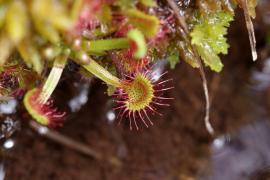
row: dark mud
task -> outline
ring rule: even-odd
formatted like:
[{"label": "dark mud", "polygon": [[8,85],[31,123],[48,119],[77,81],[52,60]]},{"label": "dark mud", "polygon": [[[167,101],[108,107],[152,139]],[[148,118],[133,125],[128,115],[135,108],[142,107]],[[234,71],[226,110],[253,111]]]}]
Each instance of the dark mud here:
[{"label": "dark mud", "polygon": [[[206,131],[203,120],[204,114],[204,100],[201,82],[198,72],[181,61],[174,71],[170,71],[166,78],[172,77],[174,89],[166,94],[176,99],[171,102],[171,107],[161,109],[162,117],[157,116],[153,117],[154,126],[147,129],[145,128],[139,131],[129,131],[128,126],[122,125],[118,127],[116,122],[112,123],[108,121],[107,115],[113,106],[111,100],[105,93],[107,88],[98,80],[92,81],[87,104],[83,106],[81,110],[71,115],[63,128],[58,131],[63,134],[87,145],[106,157],[114,157],[121,161],[121,166],[114,165],[105,160],[100,160],[84,155],[53,141],[41,136],[27,125],[27,121],[23,120],[21,129],[11,137],[15,143],[14,147],[10,149],[2,149],[1,155],[5,173],[5,180],[96,180],[102,179],[115,180],[177,180],[189,180],[208,177],[212,172],[211,163],[211,150],[213,138]],[[257,98],[250,90],[250,78],[254,65],[260,66],[260,62],[253,64],[251,57],[248,38],[241,14],[233,24],[229,33],[231,46],[228,56],[224,57],[225,69],[219,74],[215,74],[207,70],[212,105],[211,116],[211,121],[216,131],[216,136],[235,132],[241,127],[252,122],[257,115],[257,111],[254,111],[254,106],[260,106],[253,101]],[[61,99],[60,95],[66,97],[72,93],[72,89],[68,88],[74,78],[67,75],[66,81],[61,84],[56,93],[59,104],[65,107],[65,99]],[[258,49],[265,54],[265,29],[263,24],[257,24]],[[258,23],[262,23],[259,18]]]}]

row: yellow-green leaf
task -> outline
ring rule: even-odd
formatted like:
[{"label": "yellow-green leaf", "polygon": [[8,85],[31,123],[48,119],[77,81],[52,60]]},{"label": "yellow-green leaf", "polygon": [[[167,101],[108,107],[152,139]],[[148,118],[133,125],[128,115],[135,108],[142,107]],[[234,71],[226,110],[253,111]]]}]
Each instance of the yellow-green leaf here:
[{"label": "yellow-green leaf", "polygon": [[155,16],[149,15],[144,13],[144,12],[134,9],[132,9],[127,11],[127,14],[129,22],[130,23],[140,30],[147,38],[153,38],[158,33],[160,24],[159,19]]},{"label": "yellow-green leaf", "polygon": [[144,5],[144,6],[151,7],[152,7],[156,6],[156,2],[153,0],[140,0],[140,3]]},{"label": "yellow-green leaf", "polygon": [[10,6],[7,13],[6,20],[6,29],[9,36],[12,41],[16,44],[20,42],[26,35],[28,31],[28,24],[27,11],[25,5],[26,4],[22,1],[13,1],[10,5]]},{"label": "yellow-green leaf", "polygon": [[28,41],[24,41],[24,42],[19,44],[18,47],[19,52],[21,56],[25,62],[29,67],[33,67],[33,68],[36,72],[40,74],[42,72],[44,63],[41,58],[39,53],[35,47]]},{"label": "yellow-green leaf", "polygon": [[0,27],[1,29],[5,21],[7,10],[7,6],[5,5],[0,5]]},{"label": "yellow-green leaf", "polygon": [[143,35],[142,32],[137,29],[133,29],[128,32],[127,37],[131,39],[134,43],[135,41],[136,46],[136,50],[134,54],[134,58],[139,59],[143,58],[143,56],[144,58],[147,52],[147,46]]},{"label": "yellow-green leaf", "polygon": [[227,43],[227,40],[225,36],[227,33],[227,29],[229,25],[229,24],[233,19],[233,18],[232,14],[225,12],[222,11],[220,12],[211,13],[205,16],[201,16],[198,20],[190,34],[192,39],[191,42],[194,45],[196,45],[199,55],[201,56],[203,60],[206,65],[210,66],[211,69],[218,72],[221,71],[221,70],[223,66],[218,55],[218,54],[222,53],[223,54],[227,54],[229,46]]},{"label": "yellow-green leaf", "polygon": [[8,38],[6,34],[1,34],[0,39],[0,65],[3,65],[7,60],[10,55],[11,54],[14,47],[14,45],[12,41]]}]

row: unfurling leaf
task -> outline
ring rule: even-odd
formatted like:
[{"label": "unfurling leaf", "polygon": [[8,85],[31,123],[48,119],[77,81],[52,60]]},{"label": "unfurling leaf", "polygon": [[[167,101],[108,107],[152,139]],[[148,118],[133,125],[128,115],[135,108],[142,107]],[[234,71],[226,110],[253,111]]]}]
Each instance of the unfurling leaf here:
[{"label": "unfurling leaf", "polygon": [[127,35],[132,41],[133,42],[135,42],[136,48],[135,46],[134,58],[139,59],[143,58],[143,56],[144,58],[147,52],[147,47],[143,34],[141,33],[142,32],[136,29],[132,29],[134,30],[130,30]]},{"label": "unfurling leaf", "polygon": [[145,14],[145,13],[138,10],[132,9],[127,11],[127,15],[130,23],[135,27],[139,29],[147,38],[153,38],[158,33],[159,29],[159,24],[160,26],[159,19],[156,17],[151,15]]}]

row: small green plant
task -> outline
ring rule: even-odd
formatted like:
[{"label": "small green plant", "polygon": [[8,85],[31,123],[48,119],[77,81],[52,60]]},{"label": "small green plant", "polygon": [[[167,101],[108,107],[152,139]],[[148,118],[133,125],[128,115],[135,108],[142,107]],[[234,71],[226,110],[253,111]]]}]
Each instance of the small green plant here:
[{"label": "small green plant", "polygon": [[[136,129],[140,129],[137,123],[138,119],[147,127],[153,124],[148,114],[151,112],[159,114],[157,106],[169,106],[162,101],[170,99],[162,95],[163,91],[172,89],[165,84],[170,80],[161,81],[153,78],[151,65],[160,60],[166,58],[173,69],[181,58],[194,68],[198,68],[202,76],[206,100],[206,115],[205,120],[208,131],[213,134],[213,130],[209,122],[209,103],[207,85],[201,60],[214,71],[221,72],[223,65],[218,54],[227,54],[229,46],[226,39],[227,31],[234,16],[234,9],[239,5],[244,11],[250,37],[253,59],[257,58],[255,46],[254,32],[251,20],[255,15],[256,0],[221,1],[199,0],[187,4],[186,10],[182,10],[174,0],[163,0],[159,1],[151,0],[117,0],[113,1],[101,0],[68,0],[64,1],[56,0],[24,0],[20,1],[14,0],[0,0],[0,93],[2,97],[18,97],[18,90],[26,91],[23,102],[30,115],[41,124],[53,127],[62,122],[64,114],[52,107],[51,97],[67,64],[72,61],[91,74],[105,82],[108,86],[113,88],[118,106],[120,119],[128,118],[131,130],[134,124]],[[50,69],[48,76],[44,78],[44,72]],[[105,68],[104,62],[110,65]]]}]

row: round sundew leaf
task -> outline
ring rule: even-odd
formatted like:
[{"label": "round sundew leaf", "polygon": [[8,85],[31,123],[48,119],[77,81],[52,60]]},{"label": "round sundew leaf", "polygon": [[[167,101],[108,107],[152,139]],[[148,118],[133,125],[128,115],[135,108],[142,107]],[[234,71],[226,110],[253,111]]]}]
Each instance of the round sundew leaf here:
[{"label": "round sundew leaf", "polygon": [[35,120],[39,123],[43,125],[49,125],[49,119],[41,113],[39,106],[43,106],[37,102],[37,98],[40,93],[40,90],[36,88],[33,89],[28,91],[25,96],[23,102],[25,106],[25,107],[28,112],[33,118]]},{"label": "round sundew leaf", "polygon": [[40,94],[41,90],[39,88],[35,88],[33,89],[28,91],[24,97],[24,98],[23,102],[25,107],[28,112],[32,117],[35,120],[39,123],[46,126],[53,127],[61,126],[63,121],[63,117],[65,116],[65,112],[60,112],[55,108],[53,106],[53,102],[50,98],[46,103],[41,103],[38,98]]}]

